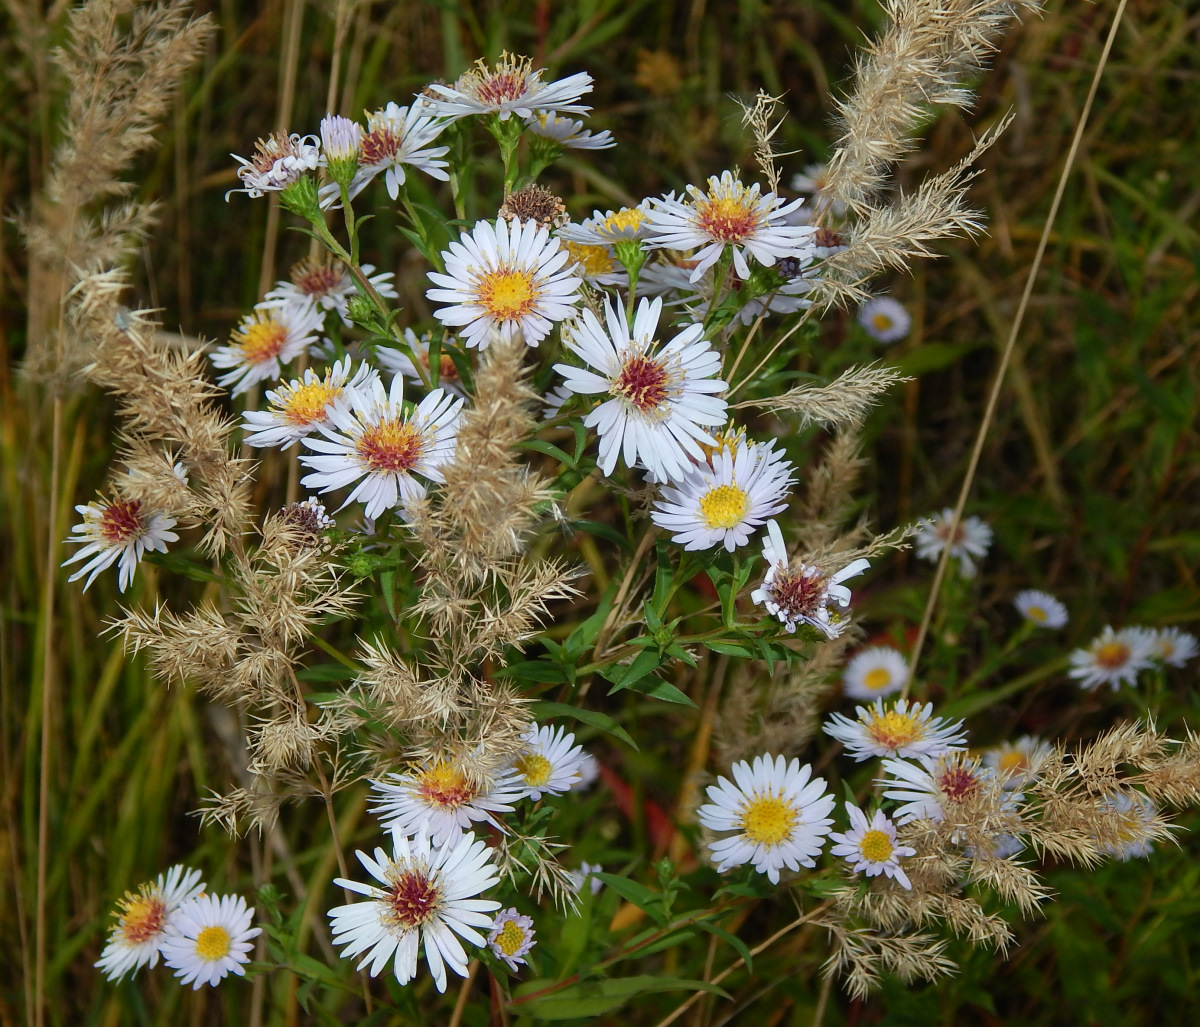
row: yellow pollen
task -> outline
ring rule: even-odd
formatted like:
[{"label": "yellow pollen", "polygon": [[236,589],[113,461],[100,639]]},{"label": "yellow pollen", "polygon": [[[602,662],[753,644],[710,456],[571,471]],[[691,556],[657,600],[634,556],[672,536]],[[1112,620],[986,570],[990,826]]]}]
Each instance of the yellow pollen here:
[{"label": "yellow pollen", "polygon": [[1124,643],[1115,641],[1106,643],[1097,648],[1094,655],[1095,663],[1103,669],[1114,670],[1121,668],[1128,662],[1131,654],[1130,648]]},{"label": "yellow pollen", "polygon": [[700,513],[707,527],[729,529],[739,524],[745,516],[749,506],[747,492],[734,485],[720,485],[704,494],[700,500]]},{"label": "yellow pollen", "polygon": [[122,912],[119,917],[119,929],[127,943],[134,945],[142,944],[161,934],[164,928],[166,919],[166,909],[164,901],[158,895],[143,893],[136,895],[127,893],[125,898],[118,902]]},{"label": "yellow pollen", "polygon": [[710,465],[714,465],[716,456],[723,451],[727,451],[731,457],[736,457],[740,445],[745,444],[745,428],[739,428],[731,430],[718,432],[713,435],[716,442],[716,446],[711,446],[703,442],[698,442]]},{"label": "yellow pollen", "polygon": [[798,813],[792,805],[781,798],[771,795],[748,799],[741,812],[740,827],[751,841],[771,846],[778,844],[789,838],[799,819]]},{"label": "yellow pollen", "polygon": [[233,332],[232,339],[241,350],[244,360],[250,364],[259,364],[277,357],[287,343],[287,328],[270,315],[260,313],[260,319],[246,325],[239,331]]},{"label": "yellow pollen", "polygon": [[225,957],[229,953],[231,944],[230,936],[224,927],[217,925],[203,928],[195,941],[195,952],[201,959],[212,961]]},{"label": "yellow pollen", "polygon": [[485,273],[478,284],[479,302],[490,315],[501,321],[516,320],[531,312],[539,296],[530,272],[514,270],[498,270]]},{"label": "yellow pollen", "polygon": [[472,801],[478,793],[478,789],[468,781],[465,775],[453,765],[444,761],[439,761],[418,776],[418,790],[425,800],[433,805],[449,808],[457,808]]},{"label": "yellow pollen", "polygon": [[869,830],[863,836],[859,845],[860,851],[865,859],[872,861],[879,862],[888,860],[891,856],[894,848],[892,842],[887,833],[880,830]]},{"label": "yellow pollen", "polygon": [[525,932],[516,921],[510,920],[505,922],[495,940],[496,944],[506,956],[512,957],[521,947],[525,940]]},{"label": "yellow pollen", "polygon": [[867,734],[875,743],[889,750],[895,750],[922,739],[925,734],[923,723],[910,713],[901,713],[894,709],[886,712],[880,716],[872,712],[868,714],[868,720],[863,724]]},{"label": "yellow pollen", "polygon": [[395,419],[388,419],[373,425],[366,429],[357,441],[356,450],[371,471],[378,473],[409,472],[421,458],[425,445],[425,440],[420,429],[409,423]]},{"label": "yellow pollen", "polygon": [[324,419],[325,407],[342,393],[342,387],[333,385],[329,376],[325,380],[305,383],[292,390],[283,399],[281,411],[285,420],[294,425],[304,427]]},{"label": "yellow pollen", "polygon": [[739,196],[720,196],[698,202],[696,206],[696,221],[699,228],[716,241],[727,243],[737,243],[754,234],[758,227],[759,219],[754,207]]},{"label": "yellow pollen", "polygon": [[1002,753],[998,760],[998,769],[1003,773],[1011,773],[1024,770],[1028,768],[1028,761],[1025,755],[1018,750],[1013,750]]},{"label": "yellow pollen", "polygon": [[870,670],[864,675],[863,682],[864,686],[869,690],[874,691],[879,691],[891,684],[892,678],[890,671],[883,667],[875,667]]},{"label": "yellow pollen", "polygon": [[553,769],[552,764],[543,755],[535,753],[529,753],[520,757],[515,764],[516,769],[523,775],[527,784],[536,787],[543,785],[549,780]]},{"label": "yellow pollen", "polygon": [[565,245],[572,258],[580,264],[585,276],[593,277],[614,272],[615,266],[605,247],[600,245],[589,245],[565,240]]},{"label": "yellow pollen", "polygon": [[1047,620],[1048,615],[1044,608],[1037,606],[1029,606],[1026,611],[1026,616],[1031,620],[1039,623],[1043,623]]},{"label": "yellow pollen", "polygon": [[642,211],[637,209],[623,208],[623,209],[606,217],[603,222],[604,227],[614,231],[630,229],[637,230],[646,219],[646,215]]},{"label": "yellow pollen", "polygon": [[876,330],[883,331],[889,329],[893,326],[893,319],[885,313],[877,313],[871,316],[872,325]]}]

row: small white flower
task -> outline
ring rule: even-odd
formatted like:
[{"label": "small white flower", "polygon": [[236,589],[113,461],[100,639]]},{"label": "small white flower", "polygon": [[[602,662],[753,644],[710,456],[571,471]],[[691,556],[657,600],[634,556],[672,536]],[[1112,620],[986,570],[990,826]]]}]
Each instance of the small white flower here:
[{"label": "small white flower", "polygon": [[176,864],[155,880],[141,885],[136,893],[128,892],[117,902],[117,920],[99,960],[94,965],[103,971],[109,980],[117,980],[143,966],[154,967],[157,963],[168,928],[180,906],[201,894],[206,888],[199,871]]},{"label": "small white flower", "polygon": [[727,384],[713,376],[720,373],[720,356],[703,337],[703,326],[693,323],[664,346],[656,338],[663,301],[640,300],[631,333],[621,306],[607,298],[605,305],[607,331],[590,310],[585,310],[580,320],[564,329],[564,346],[596,371],[565,364],[554,365],[573,393],[609,395],[607,399],[585,417],[584,426],[595,427],[599,436],[599,467],[606,476],[612,473],[620,455],[631,468],[639,461],[660,480],[681,478],[692,467],[691,461],[705,459],[701,443],[712,446],[716,442],[701,426],[717,426],[726,422],[726,401],[711,394],[723,391]]},{"label": "small white flower", "polygon": [[[290,282],[279,281],[257,307],[266,310],[299,307],[309,309],[319,308],[319,312],[335,310],[345,326],[349,327],[348,304],[350,297],[358,294],[358,287],[341,261],[305,258],[290,269]],[[377,293],[384,298],[396,298],[397,294],[392,282],[394,272],[374,273],[374,265],[362,264],[361,270]]]},{"label": "small white flower", "polygon": [[477,821],[501,827],[492,814],[496,812],[512,812],[512,803],[523,796],[522,783],[512,771],[488,786],[472,779],[455,760],[439,760],[403,774],[389,774],[389,782],[371,781],[372,787],[379,794],[373,797],[377,803],[369,811],[380,815],[384,825],[409,834],[426,829],[435,843],[457,836]]},{"label": "small white flower", "polygon": [[801,563],[793,570],[778,523],[772,520],[767,523],[768,536],[763,545],[763,557],[768,566],[762,585],[751,593],[752,602],[764,605],[768,612],[782,623],[787,631],[794,632],[798,624],[805,623],[817,628],[830,638],[838,637],[849,623],[840,612],[850,604],[851,592],[841,582],[858,575],[870,566],[866,559],[857,559],[835,574],[827,576],[816,567]]},{"label": "small white flower", "polygon": [[858,321],[872,338],[881,343],[891,343],[899,340],[909,333],[911,325],[911,316],[900,302],[889,296],[876,296],[864,303],[858,312]]},{"label": "small white flower", "polygon": [[770,517],[784,510],[792,478],[792,465],[773,449],[773,441],[765,444],[744,444],[731,449],[723,447],[712,454],[712,465],[700,464],[675,485],[663,487],[661,498],[655,502],[651,518],[655,524],[672,533],[672,539],[688,550],[709,549],[721,544],[729,553],[748,542],[752,533]]},{"label": "small white flower", "polygon": [[165,965],[175,969],[181,984],[191,984],[194,991],[203,984],[214,986],[231,972],[243,977],[252,947],[251,940],[261,934],[261,928],[250,928],[254,913],[241,896],[216,896],[200,895],[181,906],[172,920],[171,931],[162,948]]},{"label": "small white flower", "polygon": [[694,283],[719,259],[727,245],[732,247],[734,271],[744,280],[751,276],[746,254],[768,267],[784,256],[810,256],[813,228],[789,226],[785,222],[787,215],[802,205],[803,199],[787,203],[772,193],[760,196],[758,184],[747,187],[726,170],[720,178],[709,177],[707,193],[689,184],[690,201],[686,202],[669,197],[655,200],[647,215],[650,226],[649,245],[677,250],[699,250],[691,257],[696,263],[690,277]]},{"label": "small white flower", "polygon": [[265,411],[246,410],[244,414],[243,430],[248,432],[244,442],[253,447],[279,446],[284,451],[323,425],[328,424],[328,411],[332,403],[350,390],[367,386],[378,373],[365,363],[350,377],[351,359],[345,356],[321,377],[311,368],[306,369],[303,378],[294,380],[266,393],[269,409]]},{"label": "small white flower", "polygon": [[712,802],[698,808],[700,824],[713,831],[733,831],[738,833],[708,844],[719,872],[750,862],[774,884],[778,884],[781,868],[813,867],[833,821],[828,817],[836,801],[826,793],[824,779],[811,779],[812,768],[793,759],[788,763],[783,757],[757,756],[752,765],[742,760],[732,765],[734,783],[723,777],[706,791]]},{"label": "small white flower", "polygon": [[233,368],[217,380],[223,386],[233,386],[232,395],[244,393],[259,381],[280,378],[282,365],[301,355],[315,339],[323,324],[323,315],[314,307],[305,308],[297,306],[266,307],[259,304],[253,313],[245,316],[239,326],[231,335],[231,345],[219,347],[209,355],[215,368]]},{"label": "small white flower", "polygon": [[387,393],[377,377],[358,390],[348,392],[349,403],[343,398],[333,400],[327,411],[327,424],[318,426],[323,437],[306,436],[302,442],[317,455],[302,454],[300,462],[315,472],[302,479],[302,485],[324,493],[358,482],[342,507],[356,500],[364,503],[366,516],[377,518],[383,511],[424,496],[426,491],[413,475],[418,474],[431,481],[442,482],[441,466],[454,459],[458,420],[463,401],[446,396],[441,388],[429,393],[409,415],[403,411],[403,377],[396,374]]},{"label": "small white flower", "polygon": [[1196,637],[1177,628],[1161,628],[1153,632],[1151,658],[1173,667],[1181,667],[1198,653],[1198,645]]},{"label": "small white flower", "polygon": [[495,918],[494,925],[487,938],[488,944],[494,954],[504,961],[511,971],[516,972],[519,965],[526,963],[524,957],[536,943],[532,917],[519,913],[514,907],[505,910]]},{"label": "small white flower", "polygon": [[607,129],[599,132],[584,131],[582,122],[559,116],[551,111],[540,110],[525,119],[526,128],[535,135],[550,139],[567,148],[595,150],[614,147],[616,143]]},{"label": "small white flower", "polygon": [[813,201],[812,205],[814,209],[820,206],[822,202],[828,201],[835,216],[840,217],[845,213],[846,207],[843,201],[829,198],[826,191],[827,181],[827,170],[825,165],[817,163],[805,166],[804,172],[794,175],[791,181],[792,190],[810,195]]},{"label": "small white flower", "polygon": [[923,756],[934,757],[963,747],[966,738],[962,721],[951,721],[932,717],[932,704],[909,703],[904,698],[886,707],[881,697],[873,707],[855,707],[858,718],[855,722],[839,714],[832,714],[823,731],[844,744],[848,752],[859,762],[872,757],[893,756],[908,758]]},{"label": "small white flower", "polygon": [[[882,796],[904,803],[895,812],[897,823],[904,824],[920,819],[943,821],[946,817],[946,810],[975,798],[984,787],[996,787],[995,772],[964,752],[956,750],[936,757],[920,757],[920,766],[898,759],[884,759],[881,766],[894,777],[875,781],[886,789]],[[1011,792],[1006,801],[1014,806],[1023,797]]]},{"label": "small white flower", "polygon": [[146,509],[140,500],[100,499],[92,503],[74,507],[85,518],[71,530],[76,533],[65,540],[71,543],[84,543],[84,547],[62,563],[63,567],[84,560],[89,561],[69,577],[69,582],[88,575],[83,591],[87,589],[100,571],[118,563],[119,589],[123,593],[131,582],[138,564],[146,551],[167,552],[166,543],[178,541],[179,536],[170,529],[177,523],[174,518]]},{"label": "small white flower", "polygon": [[1138,858],[1148,857],[1154,849],[1150,829],[1156,820],[1157,812],[1153,802],[1141,792],[1131,789],[1120,789],[1105,796],[1101,804],[1103,809],[1111,813],[1117,825],[1115,840],[1100,844],[1100,849],[1122,861]]},{"label": "small white flower", "polygon": [[646,238],[650,230],[650,223],[647,216],[651,201],[646,199],[633,208],[623,208],[615,212],[594,210],[592,216],[577,224],[566,224],[556,231],[560,238],[588,245],[608,246],[620,242],[632,241]]},{"label": "small white flower", "polygon": [[585,883],[588,883],[590,894],[595,895],[603,888],[603,881],[595,875],[603,870],[603,865],[583,861],[577,869],[566,871],[574,894],[580,894]]},{"label": "small white flower", "polygon": [[500,220],[496,222],[478,221],[470,234],[465,232],[442,253],[446,273],[428,272],[429,279],[440,288],[429,289],[425,295],[432,301],[451,304],[435,311],[435,316],[446,325],[459,330],[467,346],[485,348],[493,330],[507,341],[519,335],[528,345],[536,347],[554,325],[574,315],[582,279],[576,272],[568,251],[534,220]]},{"label": "small white flower", "polygon": [[1028,621],[1036,626],[1051,629],[1062,628],[1068,621],[1068,613],[1066,607],[1056,598],[1048,593],[1036,590],[1026,590],[1019,593],[1013,601],[1018,612]]},{"label": "small white flower", "polygon": [[392,831],[393,857],[377,846],[372,856],[357,850],[358,860],[382,887],[339,878],[335,883],[368,899],[329,909],[334,944],[346,946],[340,954],[347,959],[366,953],[357,967],[376,977],[393,958],[397,982],[404,986],[416,976],[419,948],[422,948],[437,990],[444,993],[447,986],[446,966],[466,978],[468,957],[456,935],[480,948],[488,943],[476,929],[492,929],[492,912],[500,908],[499,902],[471,898],[499,882],[489,846],[469,832],[433,847],[425,830],[410,839],[398,828]]},{"label": "small white flower", "polygon": [[[359,170],[355,175],[348,190],[351,200],[379,174],[383,173],[388,194],[395,201],[406,178],[406,165],[442,181],[448,181],[448,162],[440,159],[448,153],[449,146],[429,146],[447,126],[445,122],[430,117],[430,110],[423,105],[414,104],[404,108],[390,101],[385,108],[366,113],[367,127],[360,140],[358,152]],[[335,202],[339,194],[336,184],[324,186],[321,192],[324,205]]]},{"label": "small white flower", "polygon": [[856,699],[872,699],[888,695],[901,690],[908,675],[908,665],[904,656],[897,650],[889,646],[877,646],[862,650],[849,661],[843,673],[843,690],[846,697]]},{"label": "small white flower", "polygon": [[916,555],[923,559],[936,562],[949,541],[951,555],[960,559],[960,573],[963,578],[972,578],[976,570],[974,560],[985,557],[992,542],[993,532],[989,525],[976,516],[967,517],[955,528],[951,540],[951,528],[955,511],[947,506],[942,513],[924,521],[916,537]]},{"label": "small white flower", "polygon": [[321,158],[319,141],[316,136],[276,133],[257,141],[255,154],[248,160],[235,154],[231,154],[242,166],[237,169],[237,175],[245,188],[227,191],[226,201],[233,192],[243,192],[252,198],[258,198],[269,192],[281,191],[318,167]]},{"label": "small white flower", "polygon": [[915,848],[898,844],[896,826],[881,810],[877,810],[869,822],[859,807],[848,802],[844,804],[852,824],[845,834],[835,833],[830,835],[830,840],[838,843],[830,849],[832,855],[843,857],[854,871],[863,871],[869,878],[883,874],[894,879],[905,889],[911,889],[911,883],[899,863],[901,858],[917,854]]},{"label": "small white flower", "polygon": [[576,779],[572,782],[571,789],[582,791],[587,789],[598,779],[600,772],[599,761],[586,751],[578,767]]},{"label": "small white flower", "polygon": [[558,795],[578,786],[581,768],[587,755],[582,748],[574,744],[575,735],[566,733],[563,728],[532,724],[522,735],[525,750],[516,760],[513,766],[517,783],[522,789],[521,796],[539,800],[544,794]]},{"label": "small white flower", "polygon": [[1115,632],[1111,626],[1107,627],[1084,648],[1074,650],[1070,655],[1071,668],[1068,673],[1070,677],[1078,679],[1080,687],[1091,690],[1108,683],[1115,692],[1122,684],[1136,685],[1138,673],[1152,665],[1154,643],[1144,629],[1130,627]]},{"label": "small white flower", "polygon": [[497,114],[502,122],[514,115],[523,119],[531,118],[537,112],[585,114],[592,108],[578,103],[583,94],[592,91],[592,77],[585,73],[577,73],[561,80],[543,83],[544,69],[534,70],[529,59],[504,52],[493,70],[482,59],[457,79],[452,88],[434,83],[428,89],[441,95],[427,99],[429,106],[439,117],[454,119],[476,114]]},{"label": "small white flower", "polygon": [[1026,734],[1013,742],[1006,742],[983,753],[983,764],[994,769],[1005,790],[1017,789],[1038,778],[1040,765],[1051,754],[1052,748],[1047,742]]},{"label": "small white flower", "polygon": [[554,418],[559,415],[564,404],[576,394],[565,385],[560,383],[547,392],[543,397],[543,409],[542,414],[544,421]]},{"label": "small white flower", "polygon": [[[448,393],[465,398],[467,394],[457,366],[449,351],[462,352],[452,336],[446,336],[441,340],[438,364],[438,385]],[[384,369],[393,373],[406,375],[410,380],[419,381],[422,377],[416,365],[408,355],[398,348],[379,345],[374,350],[375,359]],[[430,350],[434,335],[428,331],[419,336],[410,328],[405,328],[403,337],[420,362],[422,372],[430,371]]]}]

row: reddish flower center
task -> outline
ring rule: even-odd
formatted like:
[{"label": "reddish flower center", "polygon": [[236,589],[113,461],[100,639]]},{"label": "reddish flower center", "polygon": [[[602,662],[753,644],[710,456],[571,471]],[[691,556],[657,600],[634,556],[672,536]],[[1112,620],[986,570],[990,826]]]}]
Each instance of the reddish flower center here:
[{"label": "reddish flower center", "polygon": [[424,449],[425,441],[420,429],[410,423],[395,419],[389,419],[370,426],[363,433],[356,443],[356,451],[371,471],[378,473],[408,472],[419,461]]},{"label": "reddish flower center", "polygon": [[141,501],[115,500],[106,506],[99,519],[99,532],[105,541],[113,545],[124,544],[138,537],[143,533],[145,526],[141,513]]},{"label": "reddish flower center", "polygon": [[143,893],[136,895],[128,893],[119,903],[122,912],[119,918],[119,928],[126,942],[131,945],[140,945],[160,935],[164,930],[166,918],[166,906],[162,898],[156,895]]},{"label": "reddish flower center", "polygon": [[1116,670],[1121,668],[1129,661],[1131,654],[1129,646],[1121,642],[1113,641],[1099,646],[1095,651],[1094,658],[1096,665],[1105,670]]},{"label": "reddish flower center", "polygon": [[757,212],[740,197],[719,196],[697,202],[696,207],[696,224],[702,231],[716,241],[726,243],[739,243],[757,231],[759,221]]},{"label": "reddish flower center", "polygon": [[303,261],[292,268],[291,274],[292,280],[296,287],[307,296],[319,298],[329,293],[341,285],[345,277],[343,266],[339,263],[328,265],[315,262]]},{"label": "reddish flower center", "polygon": [[843,245],[843,241],[840,234],[830,229],[822,227],[817,229],[813,239],[816,246],[824,248],[833,248]]},{"label": "reddish flower center", "polygon": [[456,809],[473,801],[478,794],[478,790],[459,769],[444,761],[440,761],[420,775],[417,790],[429,805],[452,809]]},{"label": "reddish flower center", "polygon": [[638,354],[627,358],[610,391],[613,395],[622,396],[642,412],[655,410],[664,403],[668,396],[669,373],[663,362]]},{"label": "reddish flower center", "polygon": [[976,792],[980,786],[979,778],[970,768],[958,765],[947,767],[941,770],[937,778],[939,788],[944,798],[951,802],[958,803],[963,802]]},{"label": "reddish flower center", "polygon": [[363,136],[359,146],[359,160],[362,165],[367,166],[388,162],[400,152],[403,141],[402,137],[386,127],[380,127],[374,129]]},{"label": "reddish flower center", "polygon": [[519,69],[502,68],[481,79],[476,90],[476,96],[480,103],[490,106],[499,106],[507,102],[522,98],[527,92],[526,74]]},{"label": "reddish flower center", "polygon": [[384,899],[390,918],[396,926],[405,931],[413,930],[432,918],[440,906],[440,888],[421,870],[408,870],[399,875],[392,886],[390,893]]},{"label": "reddish flower center", "polygon": [[770,589],[771,597],[784,613],[794,619],[803,616],[812,616],[822,604],[826,591],[823,575],[818,571],[811,569],[798,573],[789,569],[777,574],[771,584]]}]

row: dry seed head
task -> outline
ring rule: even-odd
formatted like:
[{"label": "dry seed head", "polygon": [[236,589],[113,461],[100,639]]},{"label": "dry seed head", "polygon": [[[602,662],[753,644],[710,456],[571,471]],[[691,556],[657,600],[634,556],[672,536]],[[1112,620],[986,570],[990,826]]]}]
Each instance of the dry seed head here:
[{"label": "dry seed head", "polygon": [[499,209],[498,217],[508,221],[519,221],[534,220],[541,226],[553,229],[561,227],[570,220],[562,199],[545,187],[535,184],[531,184],[509,195]]}]

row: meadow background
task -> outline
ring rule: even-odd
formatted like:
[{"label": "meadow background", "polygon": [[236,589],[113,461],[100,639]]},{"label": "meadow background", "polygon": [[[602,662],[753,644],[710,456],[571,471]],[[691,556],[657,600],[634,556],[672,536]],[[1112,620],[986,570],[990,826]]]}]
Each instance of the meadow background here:
[{"label": "meadow background", "polygon": [[[1110,623],[1196,628],[1200,618],[1200,511],[1197,121],[1200,117],[1200,9],[1193,3],[1131,0],[1119,33],[1010,368],[967,510],[992,524],[997,540],[976,581],[948,578],[923,664],[929,697],[972,722],[978,745],[1026,733],[1074,740],[1150,709],[1169,733],[1200,724],[1194,668],[1141,694],[1085,694],[1065,677],[1066,653]],[[239,733],[231,715],[182,688],[165,689],[103,629],[118,608],[115,575],[102,576],[85,596],[60,571],[53,618],[47,617],[46,547],[69,532],[75,512],[106,481],[115,428],[109,400],[92,387],[21,367],[58,298],[37,285],[13,217],[29,207],[56,141],[64,97],[48,52],[59,42],[66,5],[5,0],[0,18],[0,496],[0,1025],[24,1023],[33,1004],[44,656],[52,652],[46,909],[48,1024],[320,1023],[298,1006],[294,981],[231,985],[195,996],[160,974],[110,986],[94,969],[115,897],[176,860],[203,867],[210,883],[247,892],[266,880],[324,910],[334,863],[319,807],[292,809],[283,841],[231,840],[189,815],[208,792],[237,776]],[[158,201],[160,221],[133,266],[139,302],[160,309],[167,329],[218,340],[308,246],[303,236],[282,230],[266,204],[222,197],[236,182],[232,158],[278,125],[315,132],[333,73],[339,114],[375,108],[509,48],[558,74],[586,69],[596,79],[590,128],[611,128],[617,148],[564,159],[548,177],[577,216],[667,192],[736,164],[749,169],[751,144],[732,96],[750,99],[759,87],[784,96],[790,115],[778,136],[788,178],[828,153],[832,99],[848,79],[854,50],[881,22],[876,3],[796,0],[589,0],[577,3],[222,3],[197,3],[216,18],[218,30],[135,177],[139,198]],[[850,312],[826,319],[799,369],[828,379],[851,364],[881,357],[914,377],[870,417],[859,504],[881,530],[953,504],[998,359],[1115,4],[1055,0],[1009,35],[970,112],[932,117],[919,152],[899,172],[902,187],[961,158],[981,131],[1011,109],[1015,122],[986,158],[972,197],[988,214],[987,235],[877,285],[905,303],[915,319],[909,337],[886,350],[864,336]],[[1168,1023],[1198,1016],[1200,844],[1188,833],[1144,861],[1048,874],[1058,897],[1041,920],[1017,927],[1021,946],[1007,959],[954,946],[963,972],[933,987],[890,984],[863,1002],[821,994],[822,935],[797,931],[726,982],[734,1002],[699,1002],[684,1023],[810,1024],[820,1003],[823,1023]],[[610,712],[662,741],[635,752],[602,735],[587,740],[609,773],[575,810],[582,858],[613,865],[666,852],[681,767],[703,711],[651,704]],[[854,606],[868,632],[904,645],[919,624],[933,571],[904,553],[877,564]],[[427,319],[425,268],[384,216],[368,226],[364,245],[396,272],[401,305]],[[1027,586],[1054,591],[1073,614],[1063,637],[1041,637],[1002,657],[1017,625],[1011,596]],[[189,586],[144,564],[128,601],[183,597]],[[373,832],[356,791],[339,805],[345,836],[363,846]],[[52,509],[50,435],[55,396],[62,402],[63,462]],[[646,995],[620,1017],[655,1024],[679,997]],[[773,913],[759,905],[743,926],[747,937],[766,937]],[[282,486],[279,467],[260,480],[263,501]],[[593,916],[612,918],[619,900],[603,894]],[[824,441],[812,430],[798,442],[800,457]]]}]

